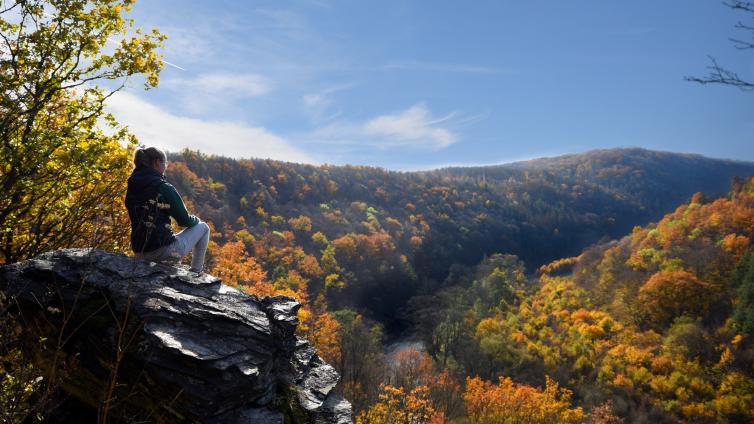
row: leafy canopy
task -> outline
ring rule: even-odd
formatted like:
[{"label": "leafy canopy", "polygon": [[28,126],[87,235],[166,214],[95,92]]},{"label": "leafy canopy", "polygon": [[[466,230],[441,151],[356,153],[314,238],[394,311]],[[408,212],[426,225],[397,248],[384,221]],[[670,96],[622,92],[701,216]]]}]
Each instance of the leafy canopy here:
[{"label": "leafy canopy", "polygon": [[45,250],[81,244],[91,245],[107,239],[106,248],[122,249],[127,235],[123,207],[116,200],[125,190],[130,148],[137,142],[104,108],[105,100],[123,87],[130,77],[141,76],[146,89],[156,86],[164,62],[156,52],[166,37],[156,30],[146,33],[135,27],[133,21],[123,16],[134,3],[128,0],[17,0],[12,2],[0,1],[0,261],[12,262],[33,256]]}]

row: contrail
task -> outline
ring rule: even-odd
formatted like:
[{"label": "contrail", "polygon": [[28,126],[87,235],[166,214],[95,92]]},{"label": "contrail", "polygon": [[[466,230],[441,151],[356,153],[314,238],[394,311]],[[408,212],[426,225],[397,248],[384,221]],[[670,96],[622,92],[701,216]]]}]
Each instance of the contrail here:
[{"label": "contrail", "polygon": [[163,59],[163,61],[165,64],[183,71],[185,71],[187,70],[183,68],[168,61]]}]

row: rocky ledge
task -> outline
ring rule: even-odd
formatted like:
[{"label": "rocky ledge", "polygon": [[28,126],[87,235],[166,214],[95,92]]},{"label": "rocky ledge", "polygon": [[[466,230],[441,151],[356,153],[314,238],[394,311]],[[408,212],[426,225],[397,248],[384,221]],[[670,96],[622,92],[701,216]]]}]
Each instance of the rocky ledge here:
[{"label": "rocky ledge", "polygon": [[0,267],[0,291],[23,317],[27,332],[46,341],[39,360],[46,371],[55,373],[63,390],[101,414],[104,406],[113,418],[126,421],[157,422],[281,423],[286,422],[351,423],[351,405],[332,391],[339,378],[337,372],[320,358],[309,342],[296,336],[298,302],[293,298],[281,296],[260,299],[227,286],[211,275],[198,276],[183,269],[144,261],[95,249],[69,249],[45,254],[33,259]]}]

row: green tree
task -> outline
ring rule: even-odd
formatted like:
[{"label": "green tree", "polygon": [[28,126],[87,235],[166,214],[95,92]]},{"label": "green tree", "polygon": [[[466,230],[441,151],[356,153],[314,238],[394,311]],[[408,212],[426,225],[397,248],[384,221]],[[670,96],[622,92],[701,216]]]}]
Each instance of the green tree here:
[{"label": "green tree", "polygon": [[120,249],[124,247],[128,226],[119,197],[125,190],[125,181],[129,171],[130,150],[137,141],[103,108],[106,99],[122,88],[129,77],[141,76],[146,89],[156,86],[163,63],[156,50],[166,38],[157,29],[145,34],[123,15],[132,7],[132,0],[16,0],[11,2],[0,1],[0,262],[12,262],[33,256],[45,250],[106,240],[105,248]]},{"label": "green tree", "polygon": [[472,286],[474,292],[477,298],[478,307],[484,315],[492,308],[497,308],[501,311],[506,311],[516,298],[515,289],[523,286],[525,282],[525,266],[515,255],[494,254],[487,258],[477,267],[476,278]]},{"label": "green tree", "polygon": [[376,401],[379,385],[383,381],[384,365],[383,349],[382,345],[383,331],[380,325],[368,322],[364,317],[354,311],[345,309],[334,312],[334,317],[339,322],[340,359],[336,366],[341,376],[341,385],[344,395],[352,402],[355,411],[363,410]]},{"label": "green tree", "polygon": [[737,288],[738,294],[738,299],[735,305],[733,313],[733,318],[744,333],[749,334],[754,334],[754,253],[748,252],[741,260],[734,272],[733,285]]}]

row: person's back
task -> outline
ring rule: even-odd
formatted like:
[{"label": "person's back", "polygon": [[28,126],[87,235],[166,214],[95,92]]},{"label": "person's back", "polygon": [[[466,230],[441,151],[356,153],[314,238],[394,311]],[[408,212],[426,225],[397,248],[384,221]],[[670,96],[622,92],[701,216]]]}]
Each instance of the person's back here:
[{"label": "person's back", "polygon": [[[152,147],[137,150],[134,156],[134,170],[128,180],[128,188],[125,201],[131,223],[131,247],[136,255],[155,262],[177,262],[190,251],[193,251],[191,271],[202,272],[204,259],[209,239],[209,226],[193,215],[189,215],[181,198],[173,186],[166,181],[164,174],[167,167],[167,157],[161,150]],[[173,234],[170,220],[172,216],[180,226],[187,227],[178,234]]]}]

